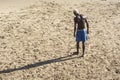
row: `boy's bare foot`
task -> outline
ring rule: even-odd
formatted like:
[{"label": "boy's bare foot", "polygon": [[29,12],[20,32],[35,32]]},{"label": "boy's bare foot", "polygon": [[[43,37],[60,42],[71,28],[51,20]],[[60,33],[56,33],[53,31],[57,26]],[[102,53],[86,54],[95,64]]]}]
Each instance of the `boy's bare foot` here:
[{"label": "boy's bare foot", "polygon": [[78,55],[78,52],[73,52],[72,55]]},{"label": "boy's bare foot", "polygon": [[84,54],[83,54],[79,57],[84,57]]}]

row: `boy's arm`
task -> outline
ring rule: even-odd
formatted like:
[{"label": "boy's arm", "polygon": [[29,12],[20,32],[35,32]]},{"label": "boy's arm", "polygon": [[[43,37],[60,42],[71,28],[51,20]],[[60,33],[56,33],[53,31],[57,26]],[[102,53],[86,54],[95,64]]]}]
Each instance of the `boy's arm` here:
[{"label": "boy's arm", "polygon": [[76,22],[74,20],[74,38],[76,35],[75,36],[76,31]]},{"label": "boy's arm", "polygon": [[87,34],[89,34],[89,25],[87,19],[85,17],[85,21],[87,26]]}]

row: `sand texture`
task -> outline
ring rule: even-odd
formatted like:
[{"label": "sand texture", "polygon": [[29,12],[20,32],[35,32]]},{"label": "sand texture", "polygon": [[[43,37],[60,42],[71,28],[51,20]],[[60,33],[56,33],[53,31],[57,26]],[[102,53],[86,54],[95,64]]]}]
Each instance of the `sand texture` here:
[{"label": "sand texture", "polygon": [[[17,11],[17,7],[14,11],[10,8],[8,8],[12,10],[4,14],[3,9],[0,13],[0,80],[120,80],[120,0],[39,0],[36,2],[34,1],[25,7],[20,7]],[[88,40],[86,43],[86,49],[84,59],[83,57],[79,57],[82,53],[80,46],[80,52],[79,56],[76,55],[70,55],[71,53],[76,51],[76,44],[75,39],[73,36],[73,28],[74,30],[73,17],[74,19],[73,11],[76,7],[82,14],[86,15],[90,26],[90,32],[88,36]]]}]

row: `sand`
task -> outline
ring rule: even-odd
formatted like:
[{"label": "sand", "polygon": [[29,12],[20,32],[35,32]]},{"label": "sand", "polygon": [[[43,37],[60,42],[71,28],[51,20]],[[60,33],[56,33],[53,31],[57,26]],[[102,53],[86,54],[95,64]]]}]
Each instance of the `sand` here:
[{"label": "sand", "polygon": [[[64,0],[40,0],[32,1],[23,0],[17,2],[13,1],[8,4],[9,1],[6,0],[5,4],[7,5],[2,7],[4,8],[0,8],[0,63],[0,80],[120,80],[120,18],[119,20],[120,14],[120,2],[117,0],[79,0],[68,0],[70,1]],[[76,55],[70,55],[71,53],[76,51],[76,44],[75,39],[73,36],[73,20],[74,16],[72,11],[76,8],[83,14],[87,16],[88,21],[90,25],[90,32],[88,36],[88,40],[86,43],[86,50],[84,58],[83,57],[79,57],[82,53],[80,46],[80,52],[79,56]],[[14,7],[10,7],[10,4],[14,4],[15,3]],[[18,5],[18,2],[22,4]]]},{"label": "sand", "polygon": [[6,14],[4,13],[6,13],[20,11],[18,10],[25,8],[23,7],[27,7],[34,4],[38,2],[38,0],[33,0],[35,1],[31,0],[0,0],[0,13]]}]

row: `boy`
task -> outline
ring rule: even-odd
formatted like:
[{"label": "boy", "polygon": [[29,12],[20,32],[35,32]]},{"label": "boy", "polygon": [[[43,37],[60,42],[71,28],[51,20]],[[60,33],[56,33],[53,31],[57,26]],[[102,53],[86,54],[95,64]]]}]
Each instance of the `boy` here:
[{"label": "boy", "polygon": [[[87,21],[86,17],[81,14],[80,15],[78,11],[76,8],[73,12],[75,16],[74,19],[74,37],[76,37],[76,41],[77,43],[76,44],[77,48],[77,52],[73,53],[78,55],[79,53],[79,42],[82,41],[82,45],[83,53],[81,57],[84,57],[85,47],[85,42],[87,39],[87,35],[89,32],[89,25]],[[85,27],[85,26],[85,22],[87,26],[87,33]]]}]

